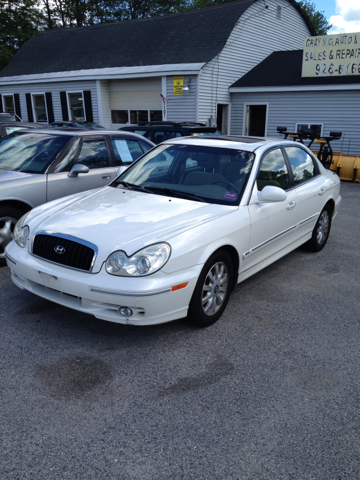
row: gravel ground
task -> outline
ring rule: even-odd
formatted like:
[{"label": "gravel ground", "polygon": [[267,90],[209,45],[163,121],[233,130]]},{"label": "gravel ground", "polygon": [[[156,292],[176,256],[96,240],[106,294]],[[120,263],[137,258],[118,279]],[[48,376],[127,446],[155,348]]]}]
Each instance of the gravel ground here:
[{"label": "gravel ground", "polygon": [[237,287],[221,320],[207,329],[193,329],[183,320],[152,327],[132,327],[108,323],[54,304],[20,290],[11,283],[8,267],[0,269],[0,422],[1,427],[0,480],[100,480],[225,479],[254,480],[360,480],[359,405],[360,383],[360,299],[359,294],[360,184],[342,183],[343,200],[326,248],[316,255],[300,248]]}]

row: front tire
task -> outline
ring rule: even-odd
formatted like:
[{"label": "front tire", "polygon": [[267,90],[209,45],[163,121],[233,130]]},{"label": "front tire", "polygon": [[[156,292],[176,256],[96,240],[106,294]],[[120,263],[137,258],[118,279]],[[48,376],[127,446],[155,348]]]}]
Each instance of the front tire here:
[{"label": "front tire", "polygon": [[188,310],[188,320],[194,325],[201,327],[206,327],[211,325],[219,319],[225,309],[229,299],[232,288],[233,278],[233,270],[231,258],[227,252],[220,250],[212,255],[205,264],[198,279]]},{"label": "front tire", "polygon": [[322,211],[315,226],[312,234],[312,238],[308,241],[307,245],[310,250],[314,252],[318,252],[322,250],[326,244],[330,233],[332,216],[332,212],[330,206],[326,205]]},{"label": "front tire", "polygon": [[10,206],[1,206],[0,209],[0,267],[4,266],[6,265],[5,254],[5,248],[8,243],[12,240],[13,236],[13,232],[16,224],[19,218],[23,215],[22,211],[14,207]]}]

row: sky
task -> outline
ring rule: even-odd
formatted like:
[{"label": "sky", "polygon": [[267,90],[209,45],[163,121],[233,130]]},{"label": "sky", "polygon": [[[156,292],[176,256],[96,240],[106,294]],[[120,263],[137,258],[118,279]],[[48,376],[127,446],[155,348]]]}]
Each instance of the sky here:
[{"label": "sky", "polygon": [[323,12],[329,23],[334,26],[327,33],[330,34],[360,32],[360,4],[359,0],[312,0],[316,7],[316,10]]}]

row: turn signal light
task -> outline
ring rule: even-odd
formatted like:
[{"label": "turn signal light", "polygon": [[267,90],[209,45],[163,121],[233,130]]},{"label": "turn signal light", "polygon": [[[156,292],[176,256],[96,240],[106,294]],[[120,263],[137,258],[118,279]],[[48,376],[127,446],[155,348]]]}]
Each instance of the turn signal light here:
[{"label": "turn signal light", "polygon": [[174,291],[185,288],[188,284],[188,282],[184,283],[183,283],[172,287],[172,291]]}]

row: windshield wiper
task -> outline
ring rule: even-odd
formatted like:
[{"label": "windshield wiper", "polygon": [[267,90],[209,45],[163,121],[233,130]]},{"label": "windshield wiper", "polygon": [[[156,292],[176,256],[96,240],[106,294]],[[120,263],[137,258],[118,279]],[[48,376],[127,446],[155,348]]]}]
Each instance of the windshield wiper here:
[{"label": "windshield wiper", "polygon": [[152,193],[152,191],[142,186],[137,185],[129,183],[124,181],[121,181],[116,183],[116,187],[123,185],[124,186],[128,189],[131,190],[140,191],[146,193]]},{"label": "windshield wiper", "polygon": [[176,190],[169,188],[163,187],[165,188],[157,187],[148,187],[154,190],[158,190],[167,194],[174,195],[179,195],[192,200],[196,200],[202,202],[206,202],[204,199],[192,193],[185,192]]}]

